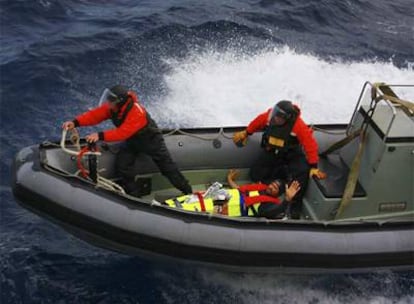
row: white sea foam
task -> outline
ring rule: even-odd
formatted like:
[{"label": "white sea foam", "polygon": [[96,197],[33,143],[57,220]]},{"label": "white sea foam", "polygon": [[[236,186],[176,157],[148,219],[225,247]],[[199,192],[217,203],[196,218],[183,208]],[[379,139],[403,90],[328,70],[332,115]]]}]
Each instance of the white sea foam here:
[{"label": "white sea foam", "polygon": [[395,84],[414,84],[414,71],[412,67],[401,69],[389,62],[368,61],[354,62],[345,62],[338,59],[325,60],[309,54],[300,54],[287,47],[254,55],[241,55],[233,51],[222,53],[213,51],[192,55],[181,61],[173,60],[166,60],[171,69],[170,73],[163,77],[168,91],[165,96],[159,96],[155,103],[147,106],[161,125],[194,127],[205,126],[234,126],[245,125],[258,114],[275,104],[278,100],[286,99],[295,101],[302,109],[302,115],[307,123],[348,123],[361,89],[365,81],[375,82],[380,81]]}]

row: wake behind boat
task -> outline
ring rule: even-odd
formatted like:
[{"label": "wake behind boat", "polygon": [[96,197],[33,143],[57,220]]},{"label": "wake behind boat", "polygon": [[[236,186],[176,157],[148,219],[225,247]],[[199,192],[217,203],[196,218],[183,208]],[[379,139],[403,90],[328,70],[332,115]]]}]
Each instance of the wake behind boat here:
[{"label": "wake behind boat", "polygon": [[[376,268],[399,269],[414,268],[414,113],[413,104],[399,97],[398,89],[412,90],[414,85],[397,85],[373,84],[366,82],[363,88],[349,124],[312,126],[322,155],[319,166],[329,177],[324,180],[311,179],[304,199],[301,220],[275,220],[249,216],[229,216],[221,212],[184,208],[181,203],[173,204],[163,203],[180,195],[160,173],[150,159],[141,159],[137,164],[140,172],[135,181],[148,191],[139,198],[126,194],[115,172],[115,157],[118,150],[118,144],[104,144],[94,150],[76,136],[67,141],[65,133],[61,142],[48,142],[24,148],[16,155],[13,166],[13,192],[22,206],[56,223],[80,238],[99,246],[129,254],[161,255],[223,268],[246,270],[271,271],[286,268],[337,270],[362,270]],[[260,151],[260,133],[251,136],[249,145],[241,150],[232,143],[232,134],[242,128],[205,128],[164,131],[165,142],[174,159],[197,193],[207,198],[212,186],[220,184],[226,189],[226,173],[232,167],[241,171],[241,183],[249,183],[248,170]]]}]

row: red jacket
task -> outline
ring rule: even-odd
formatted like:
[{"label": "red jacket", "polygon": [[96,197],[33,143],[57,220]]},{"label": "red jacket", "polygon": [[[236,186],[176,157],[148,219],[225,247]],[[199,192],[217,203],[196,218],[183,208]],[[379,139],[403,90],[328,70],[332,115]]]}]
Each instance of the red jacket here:
[{"label": "red jacket", "polygon": [[[101,140],[110,141],[121,141],[126,140],[145,127],[148,123],[146,110],[139,104],[136,94],[132,92],[129,92],[129,100],[123,105],[118,114],[118,117],[122,117],[123,114],[130,102],[133,102],[134,104],[123,122],[119,127],[101,132],[99,134]],[[98,124],[103,121],[111,118],[111,112],[109,103],[105,103],[99,107],[95,108],[76,117],[74,121],[76,126],[89,126]]]},{"label": "red jacket", "polygon": [[[318,152],[318,145],[313,135],[313,130],[307,126],[305,122],[304,122],[299,115],[293,127],[292,132],[296,135],[299,142],[303,147],[306,155],[307,160],[310,165],[317,165],[319,159]],[[250,122],[246,129],[249,134],[264,130],[268,123],[268,119],[271,109],[257,116],[254,120]]]},{"label": "red jacket", "polygon": [[251,191],[262,191],[266,190],[268,186],[265,184],[256,183],[258,184],[251,184],[243,185],[238,188],[240,192],[243,197],[245,204],[245,206],[250,206],[257,203],[270,203],[281,204],[281,201],[276,197],[270,196],[266,194],[260,194],[257,196],[248,196],[247,193]]}]

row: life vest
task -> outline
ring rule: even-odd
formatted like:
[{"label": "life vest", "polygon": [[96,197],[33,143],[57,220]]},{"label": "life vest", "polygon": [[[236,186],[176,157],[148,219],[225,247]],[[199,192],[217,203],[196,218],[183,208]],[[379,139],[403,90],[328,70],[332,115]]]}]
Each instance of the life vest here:
[{"label": "life vest", "polygon": [[119,127],[125,120],[128,114],[132,108],[133,106],[137,106],[141,109],[140,110],[144,112],[148,115],[145,110],[141,105],[139,105],[138,99],[136,94],[132,92],[128,92],[128,97],[126,103],[116,110],[111,110],[111,120],[116,127]]},{"label": "life vest", "polygon": [[134,92],[130,91],[128,94],[128,98],[126,103],[117,110],[111,110],[111,120],[116,127],[120,127],[133,107],[138,107],[141,112],[145,114],[147,122],[146,126],[141,129],[128,140],[133,142],[139,134],[150,132],[155,133],[160,133],[156,123],[145,109],[139,104],[137,96]]},{"label": "life vest", "polygon": [[135,103],[131,100],[128,100],[125,106],[125,107],[124,111],[119,110],[113,111],[115,110],[111,110],[111,120],[113,124],[117,127],[119,127],[124,121],[127,115],[132,108],[134,104]]},{"label": "life vest", "polygon": [[[266,202],[280,204],[280,200],[270,196],[261,194],[259,190],[247,191],[243,192],[238,189],[227,189],[230,199],[227,201],[216,201],[211,198],[203,198],[201,193],[186,195],[166,200],[165,202],[168,206],[182,209],[190,211],[203,212],[225,215],[233,217],[246,216],[257,216],[259,207],[261,203]],[[262,189],[262,187],[255,187],[258,188]],[[256,184],[261,186],[263,184]]]},{"label": "life vest", "polygon": [[299,142],[296,136],[292,134],[292,130],[297,119],[299,115],[298,113],[294,113],[292,118],[288,120],[285,124],[281,125],[274,125],[269,123],[271,119],[270,114],[268,120],[267,125],[263,132],[261,145],[266,151],[270,151],[276,154],[298,146]]}]

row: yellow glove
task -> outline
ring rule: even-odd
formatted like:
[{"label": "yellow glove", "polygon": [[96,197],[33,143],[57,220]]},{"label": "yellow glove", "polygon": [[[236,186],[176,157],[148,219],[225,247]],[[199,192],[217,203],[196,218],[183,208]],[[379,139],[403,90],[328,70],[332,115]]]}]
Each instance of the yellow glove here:
[{"label": "yellow glove", "polygon": [[317,168],[311,168],[310,171],[310,177],[313,177],[314,176],[319,179],[324,179],[328,176],[327,175],[326,173],[322,171]]},{"label": "yellow glove", "polygon": [[233,137],[233,141],[238,147],[242,147],[246,145],[247,143],[247,141],[248,135],[246,130],[242,130],[244,131],[241,131],[234,133]]}]

